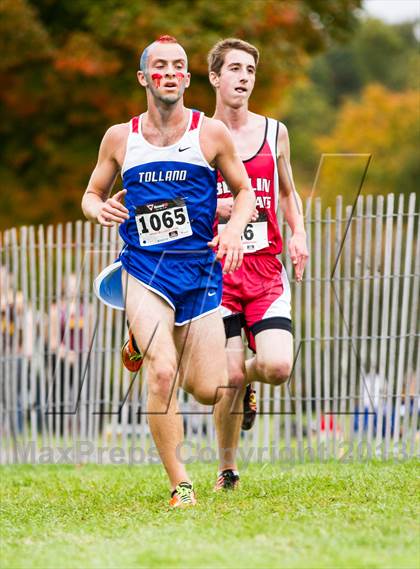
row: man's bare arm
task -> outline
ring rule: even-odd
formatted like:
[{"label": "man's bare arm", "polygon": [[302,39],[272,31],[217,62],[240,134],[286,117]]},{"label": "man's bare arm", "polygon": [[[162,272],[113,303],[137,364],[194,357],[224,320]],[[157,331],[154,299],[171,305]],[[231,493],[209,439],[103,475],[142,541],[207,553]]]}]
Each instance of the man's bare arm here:
[{"label": "man's bare arm", "polygon": [[126,190],[122,190],[116,194],[111,198],[109,197],[116,178],[120,170],[120,165],[116,158],[116,152],[122,145],[125,149],[125,142],[127,134],[127,130],[126,125],[115,125],[106,132],[100,146],[97,163],[89,181],[88,185],[82,200],[82,210],[88,220],[98,222],[105,226],[111,227],[115,223],[123,223],[128,217],[128,211],[122,203]]},{"label": "man's bare arm", "polygon": [[277,140],[278,156],[279,190],[279,202],[285,218],[292,232],[292,236],[288,244],[290,256],[292,260],[295,270],[296,280],[301,282],[308,255],[306,240],[306,233],[304,224],[303,209],[302,202],[295,188],[290,160],[290,146],[288,134],[286,127],[280,123],[278,142]]},{"label": "man's bare arm", "polygon": [[223,232],[212,241],[212,245],[219,243],[218,256],[219,260],[226,254],[226,259],[224,267],[224,272],[232,272],[238,268],[242,262],[243,254],[241,240],[241,235],[252,215],[255,207],[255,195],[249,181],[247,173],[234,145],[233,140],[226,126],[221,121],[212,121],[213,136],[217,143],[215,162],[234,197],[234,202],[230,218]]},{"label": "man's bare arm", "polygon": [[255,194],[250,184],[249,178],[243,163],[238,154],[231,136],[226,126],[217,120],[220,133],[218,137],[219,147],[219,151],[216,157],[216,164],[234,197],[234,201],[230,219],[228,223],[237,228],[242,232],[249,221],[255,209]]},{"label": "man's bare arm", "polygon": [[305,233],[302,202],[295,188],[290,160],[290,144],[287,130],[284,125],[280,124],[279,134],[277,143],[278,155],[279,188],[280,200],[280,206],[284,214],[285,218],[293,233],[301,231]]}]

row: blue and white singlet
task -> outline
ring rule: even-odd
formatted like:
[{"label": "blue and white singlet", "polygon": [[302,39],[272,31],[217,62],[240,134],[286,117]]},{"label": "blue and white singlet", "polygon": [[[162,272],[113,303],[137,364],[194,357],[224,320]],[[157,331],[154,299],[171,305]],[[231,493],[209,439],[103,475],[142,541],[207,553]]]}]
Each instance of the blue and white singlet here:
[{"label": "blue and white singlet", "polygon": [[120,234],[125,244],[117,262],[106,268],[95,280],[95,292],[102,301],[115,308],[124,309],[121,275],[121,267],[148,288],[166,300],[175,311],[175,324],[180,325],[216,310],[220,304],[222,275],[220,263],[215,260],[215,255],[206,244],[214,238],[212,229],[217,203],[217,172],[206,161],[200,148],[199,135],[204,114],[190,109],[190,117],[186,131],[179,141],[169,146],[157,147],[146,141],[141,132],[142,116],[131,119],[124,162],[122,168],[123,187],[127,190],[125,202],[130,218],[120,225]]}]

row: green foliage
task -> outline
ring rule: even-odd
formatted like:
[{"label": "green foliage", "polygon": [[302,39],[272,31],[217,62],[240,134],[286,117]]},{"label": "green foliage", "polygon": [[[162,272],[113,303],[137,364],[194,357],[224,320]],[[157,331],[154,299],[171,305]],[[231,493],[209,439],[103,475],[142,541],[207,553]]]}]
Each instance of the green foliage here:
[{"label": "green foliage", "polygon": [[298,84],[288,91],[284,103],[283,110],[291,141],[291,150],[296,180],[300,189],[304,187],[309,189],[313,180],[320,157],[319,149],[316,142],[318,137],[330,132],[335,123],[336,109],[324,96],[320,88],[312,83],[307,81]]},{"label": "green foliage", "polygon": [[212,114],[214,106],[214,94],[208,83],[206,54],[216,40],[230,36],[238,36],[255,43],[262,50],[262,61],[253,106],[256,111],[268,112],[277,107],[281,90],[302,73],[309,56],[323,50],[333,40],[347,38],[358,23],[354,11],[362,0],[338,0],[334,3],[312,0],[225,0],[221,2],[206,0],[61,0],[0,0],[0,45],[2,52],[0,72],[3,88],[0,93],[0,149],[3,199],[0,214],[0,227],[29,223],[47,223],[80,218],[81,197],[95,162],[100,139],[109,125],[127,120],[144,109],[145,97],[136,80],[139,52],[163,32],[175,35],[187,50],[193,80],[185,102]]},{"label": "green foliage", "polygon": [[113,568],[117,567],[248,568],[365,568],[369,567],[418,568],[418,501],[412,498],[418,494],[417,460],[403,463],[344,464],[340,463],[299,465],[257,464],[242,469],[242,486],[236,493],[212,492],[217,465],[191,465],[191,469],[198,492],[199,506],[185,511],[167,511],[169,494],[165,475],[161,466],[87,466],[79,468],[68,466],[16,466],[2,469],[1,559],[3,568]]},{"label": "green foliage", "polygon": [[[347,101],[341,108],[338,114],[335,128],[330,135],[318,139],[319,152],[367,153],[372,155],[372,161],[362,193],[379,194],[395,192],[408,194],[416,190],[416,182],[420,176],[420,164],[417,158],[420,141],[420,112],[418,92],[410,91],[402,93],[391,92],[381,86],[371,85],[363,91],[360,101]],[[349,158],[345,156],[327,160],[320,179],[319,195],[323,198],[323,206],[333,205],[336,195],[355,196],[366,162],[366,158]]]},{"label": "green foliage", "polygon": [[[320,0],[255,0],[213,2],[209,0],[60,0],[0,0],[0,77],[5,88],[0,91],[0,165],[2,204],[0,211],[0,227],[30,223],[50,223],[81,218],[80,200],[95,162],[100,139],[109,125],[127,120],[145,108],[145,96],[135,77],[140,52],[152,40],[163,33],[169,33],[179,38],[188,52],[192,84],[186,95],[186,104],[213,114],[214,94],[208,83],[206,55],[212,44],[223,37],[238,36],[254,43],[260,48],[262,57],[251,105],[252,110],[279,117],[289,128],[295,177],[300,191],[309,194],[322,151],[341,152],[351,147],[352,151],[374,153],[366,188],[374,192],[411,192],[417,190],[418,162],[415,152],[418,141],[419,120],[415,99],[419,86],[420,58],[414,25],[409,23],[391,26],[377,20],[357,21],[357,9],[361,0],[342,0],[331,2]],[[353,135],[351,122],[346,119],[349,98],[361,99],[364,105],[376,105],[374,99],[366,95],[366,88],[373,83],[385,86],[381,99],[385,115],[381,118],[374,108],[359,113],[359,139]],[[322,188],[331,198],[360,178],[361,162],[355,168],[346,161],[346,167],[338,168],[339,179]],[[395,112],[383,99],[393,100],[394,91],[407,92],[411,111],[407,113],[403,102]]]},{"label": "green foliage", "polygon": [[0,63],[0,73],[12,70],[15,72],[15,80],[18,80],[17,71],[38,63],[52,56],[51,44],[49,42],[48,34],[37,16],[36,11],[24,0],[0,0],[0,50],[1,54]]},{"label": "green foliage", "polygon": [[[418,48],[418,41],[415,36],[415,23],[392,26],[373,19],[364,22],[355,32],[350,42],[346,45],[335,45],[324,55],[316,57],[310,67],[309,74],[312,80],[323,92],[325,97],[335,104],[339,104],[344,96],[359,94],[363,87],[370,83],[380,83],[392,90],[402,90],[419,86],[420,56]],[[417,74],[412,77],[416,68]]]},{"label": "green foliage", "polygon": [[[363,193],[383,194],[403,192],[407,194],[417,191],[417,182],[420,172],[416,156],[420,141],[419,91],[420,59],[414,23],[391,26],[376,20],[367,20],[357,30],[348,45],[335,45],[324,54],[316,57],[309,66],[308,73],[309,78],[304,85],[294,85],[288,91],[282,117],[289,128],[292,147],[292,156],[298,188],[306,195],[310,193],[320,159],[322,153],[372,153],[372,159]],[[366,157],[353,157],[327,157],[321,171],[316,195],[322,197],[324,206],[333,204],[338,193],[346,196],[351,203],[359,186],[366,162]]]}]

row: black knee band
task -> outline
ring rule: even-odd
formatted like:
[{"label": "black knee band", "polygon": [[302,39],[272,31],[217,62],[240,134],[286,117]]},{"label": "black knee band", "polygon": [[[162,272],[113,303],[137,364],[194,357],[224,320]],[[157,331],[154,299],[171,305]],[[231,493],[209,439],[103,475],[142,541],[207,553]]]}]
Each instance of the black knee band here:
[{"label": "black knee band", "polygon": [[233,314],[223,318],[223,321],[225,330],[225,334],[227,339],[238,336],[241,336],[241,330],[243,325],[243,321],[242,314]]},{"label": "black knee band", "polygon": [[292,323],[290,319],[283,317],[271,317],[259,321],[254,324],[250,327],[250,330],[254,336],[261,332],[265,330],[274,329],[278,329],[285,330],[292,333]]}]

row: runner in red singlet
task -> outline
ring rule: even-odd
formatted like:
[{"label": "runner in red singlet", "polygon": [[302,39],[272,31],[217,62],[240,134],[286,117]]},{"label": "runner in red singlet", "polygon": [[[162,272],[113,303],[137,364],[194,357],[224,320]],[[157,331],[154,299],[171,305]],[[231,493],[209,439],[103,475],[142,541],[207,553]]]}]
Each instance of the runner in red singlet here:
[{"label": "runner in red singlet", "polygon": [[[243,235],[244,257],[242,267],[234,273],[224,276],[222,306],[226,335],[230,385],[237,388],[229,390],[216,407],[215,417],[219,443],[220,463],[216,488],[235,488],[239,481],[236,460],[236,452],[241,426],[246,429],[251,427],[255,416],[255,394],[250,385],[254,380],[278,386],[289,378],[293,361],[293,344],[289,285],[286,273],[278,257],[282,250],[282,240],[277,220],[277,212],[279,205],[292,232],[288,247],[295,270],[296,281],[301,280],[308,255],[301,200],[295,191],[290,164],[290,151],[287,127],[275,120],[248,111],[248,101],[254,86],[259,54],[255,46],[238,39],[230,38],[217,43],[209,53],[209,79],[216,92],[216,108],[214,117],[224,122],[230,131],[256,194],[256,210],[252,222],[247,225]],[[221,232],[231,213],[233,200],[228,186],[219,173],[218,180],[218,205],[215,232]],[[255,356],[246,362],[240,331],[243,325]]]}]

